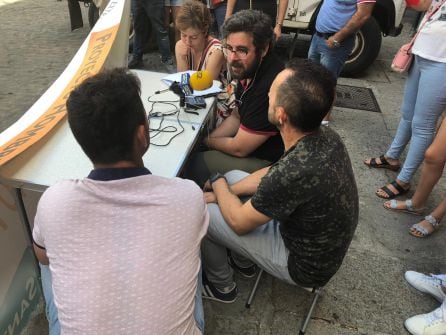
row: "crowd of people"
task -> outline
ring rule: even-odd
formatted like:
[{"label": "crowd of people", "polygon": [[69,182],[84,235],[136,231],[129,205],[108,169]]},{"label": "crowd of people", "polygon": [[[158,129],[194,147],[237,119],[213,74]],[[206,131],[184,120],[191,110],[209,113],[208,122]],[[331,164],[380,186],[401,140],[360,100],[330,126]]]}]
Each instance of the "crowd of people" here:
[{"label": "crowd of people", "polygon": [[[274,43],[280,34],[288,1],[280,0],[272,17],[261,10],[245,9],[246,1],[211,1],[207,6],[200,1],[154,1],[132,0],[135,35],[133,54],[129,67],[141,67],[145,33],[140,20],[150,17],[157,36],[162,62],[176,63],[177,70],[207,70],[226,87],[226,95],[218,105],[225,112],[220,123],[203,137],[202,150],[189,157],[181,178],[165,178],[152,175],[141,159],[150,145],[148,119],[140,97],[140,84],[136,76],[126,69],[107,70],[87,79],[72,91],[67,101],[68,122],[75,138],[95,167],[85,179],[58,182],[44,193],[39,203],[33,229],[34,248],[41,266],[42,280],[51,334],[106,334],[110,333],[201,334],[205,331],[202,297],[225,303],[236,301],[238,292],[234,271],[251,278],[260,268],[287,283],[307,288],[325,286],[340,268],[358,224],[359,199],[356,184],[348,152],[339,135],[327,125],[334,100],[337,79],[353,46],[355,33],[372,14],[376,0],[325,0],[320,10],[307,59],[294,59],[285,64],[274,54]],[[386,154],[363,161],[367,166],[397,171],[400,167],[399,158],[405,146],[411,141],[407,157],[396,180],[378,190],[376,195],[387,200],[383,206],[389,210],[421,215],[429,195],[442,174],[446,160],[446,120],[435,135],[437,122],[446,105],[446,81],[441,79],[446,67],[446,0],[407,0],[409,6],[428,12],[413,48],[414,60],[409,72],[401,111],[402,117],[395,138]],[[404,276],[409,284],[443,303],[431,313],[414,316],[405,321],[406,330],[415,335],[446,335],[446,275],[427,275],[408,270]],[[415,237],[426,237],[436,230],[446,212],[446,197],[434,211],[408,231]],[[417,190],[411,199],[399,200],[393,199],[408,192],[410,180],[424,158],[425,162]],[[171,12],[179,37],[172,57],[164,16]],[[213,13],[218,24],[213,29]]]}]

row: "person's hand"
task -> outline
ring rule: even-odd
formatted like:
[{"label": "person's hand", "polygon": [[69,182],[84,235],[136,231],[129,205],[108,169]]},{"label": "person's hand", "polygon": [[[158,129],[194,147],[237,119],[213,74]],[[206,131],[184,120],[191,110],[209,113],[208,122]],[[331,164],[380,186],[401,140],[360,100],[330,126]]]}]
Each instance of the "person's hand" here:
[{"label": "person's hand", "polygon": [[326,46],[329,48],[338,48],[340,45],[340,43],[336,41],[333,37],[333,36],[329,38],[325,41]]},{"label": "person's hand", "polygon": [[276,26],[274,28],[274,33],[276,41],[281,37],[282,31],[281,26],[280,24],[276,24]]},{"label": "person's hand", "polygon": [[217,203],[217,199],[214,193],[212,192],[205,192],[204,195],[204,199],[207,204],[210,203]]},{"label": "person's hand", "polygon": [[209,180],[207,180],[204,185],[203,188],[203,189],[205,192],[212,191],[212,186]]}]

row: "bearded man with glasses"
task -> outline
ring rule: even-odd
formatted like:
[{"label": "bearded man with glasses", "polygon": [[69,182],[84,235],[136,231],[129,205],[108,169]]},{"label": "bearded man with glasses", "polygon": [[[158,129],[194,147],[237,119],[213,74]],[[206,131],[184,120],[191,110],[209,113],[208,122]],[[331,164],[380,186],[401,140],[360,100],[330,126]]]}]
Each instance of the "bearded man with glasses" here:
[{"label": "bearded man with glasses", "polygon": [[276,162],[284,152],[283,142],[277,128],[268,121],[268,92],[275,77],[284,67],[283,63],[274,55],[272,50],[274,38],[273,30],[271,26],[271,18],[265,13],[255,10],[243,10],[228,18],[223,27],[224,50],[231,75],[237,82],[237,87],[235,92],[237,108],[233,109],[232,114],[204,139],[204,143],[209,150],[194,155],[186,169],[185,176],[195,181],[202,187],[209,176],[217,172],[223,173],[236,169],[252,172]]}]

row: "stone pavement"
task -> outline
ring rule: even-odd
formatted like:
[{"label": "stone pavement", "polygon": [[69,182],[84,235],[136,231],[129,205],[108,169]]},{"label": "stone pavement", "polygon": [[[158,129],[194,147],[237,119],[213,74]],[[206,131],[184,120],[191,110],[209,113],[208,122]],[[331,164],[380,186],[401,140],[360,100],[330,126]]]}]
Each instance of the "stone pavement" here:
[{"label": "stone pavement", "polygon": [[[405,76],[391,72],[389,68],[391,58],[402,43],[408,40],[409,22],[402,36],[397,38],[384,38],[381,52],[377,61],[360,79],[341,78],[339,83],[372,88],[383,113],[336,108],[331,126],[340,133],[348,148],[357,180],[360,196],[360,221],[353,241],[343,265],[338,273],[327,286],[324,294],[316,308],[307,333],[319,335],[344,335],[371,334],[384,335],[407,334],[402,323],[409,316],[430,311],[438,306],[437,302],[410,289],[403,279],[404,272],[409,269],[430,272],[446,272],[446,263],[444,259],[446,230],[442,229],[427,239],[416,239],[408,234],[409,225],[420,219],[407,214],[396,214],[383,209],[381,200],[374,195],[374,190],[394,178],[395,172],[369,169],[361,163],[364,157],[383,153],[390,142],[397,126]],[[21,116],[61,73],[88,33],[88,26],[70,33],[67,5],[66,1],[46,0],[0,0],[0,132]],[[284,284],[266,275],[260,283],[259,290],[250,310],[245,309],[244,303],[253,281],[237,278],[241,295],[236,303],[229,305],[205,302],[206,323],[206,334],[244,334],[255,335],[296,334],[309,303],[310,294],[298,288]],[[30,324],[26,333],[39,335],[48,332],[43,313],[39,313]],[[428,209],[432,209],[445,196],[444,178],[435,189],[429,200]],[[162,71],[157,53],[146,55],[146,69]],[[419,173],[414,180],[413,190],[418,179]]]}]

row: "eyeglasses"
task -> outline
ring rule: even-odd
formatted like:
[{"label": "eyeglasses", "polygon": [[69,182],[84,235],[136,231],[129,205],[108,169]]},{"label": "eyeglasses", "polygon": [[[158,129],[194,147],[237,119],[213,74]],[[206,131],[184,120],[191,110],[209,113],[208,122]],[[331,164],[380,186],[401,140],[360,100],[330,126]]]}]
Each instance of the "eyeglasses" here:
[{"label": "eyeglasses", "polygon": [[228,54],[234,54],[240,59],[246,59],[248,54],[250,50],[248,48],[242,47],[237,48],[233,49],[233,47],[228,45],[223,45],[223,51],[226,57],[230,55]]}]

